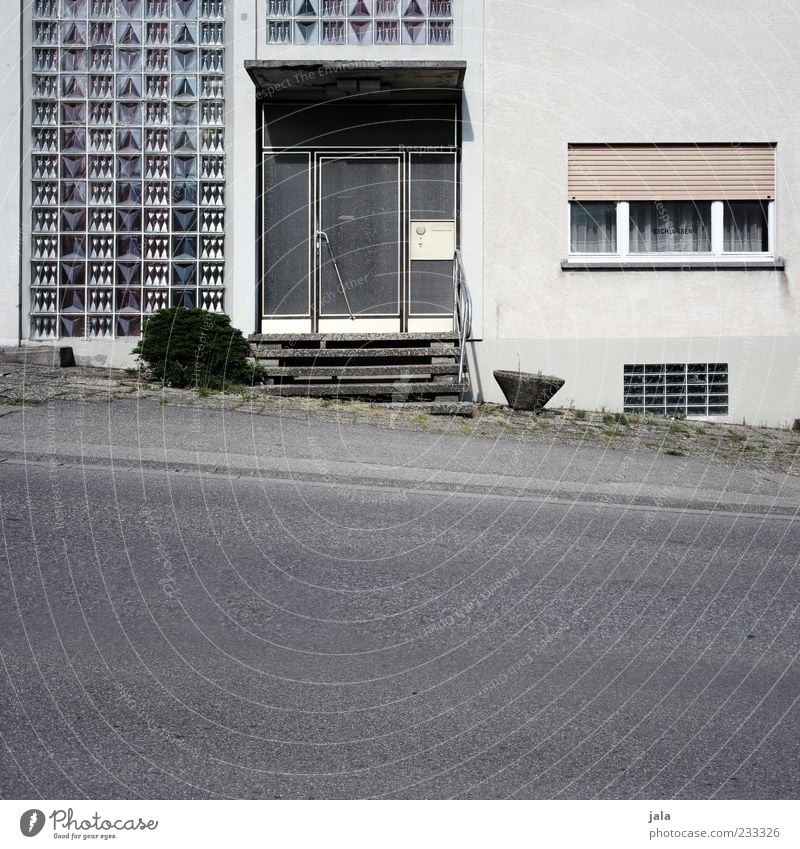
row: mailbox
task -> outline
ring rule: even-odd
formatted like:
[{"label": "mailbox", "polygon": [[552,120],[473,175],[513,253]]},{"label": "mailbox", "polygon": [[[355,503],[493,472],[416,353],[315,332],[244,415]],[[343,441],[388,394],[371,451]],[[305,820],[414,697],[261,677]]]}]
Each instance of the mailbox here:
[{"label": "mailbox", "polygon": [[423,221],[415,220],[411,222],[410,235],[410,260],[443,260],[452,261],[455,255],[456,245],[456,222],[443,220],[435,221]]}]

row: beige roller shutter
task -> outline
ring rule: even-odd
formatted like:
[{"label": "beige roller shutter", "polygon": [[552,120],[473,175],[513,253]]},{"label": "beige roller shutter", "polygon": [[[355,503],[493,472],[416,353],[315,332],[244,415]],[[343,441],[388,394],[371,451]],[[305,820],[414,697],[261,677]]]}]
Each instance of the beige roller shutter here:
[{"label": "beige roller shutter", "polygon": [[637,145],[575,145],[568,146],[568,191],[570,200],[585,201],[608,200],[767,200],[775,198],[775,146],[769,144]]}]

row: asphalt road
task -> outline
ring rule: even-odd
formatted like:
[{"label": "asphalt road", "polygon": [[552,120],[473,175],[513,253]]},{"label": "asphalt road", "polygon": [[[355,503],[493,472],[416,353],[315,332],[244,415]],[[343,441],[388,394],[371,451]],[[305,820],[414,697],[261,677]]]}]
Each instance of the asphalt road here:
[{"label": "asphalt road", "polygon": [[670,457],[428,434],[119,402],[111,405],[67,403],[7,411],[0,419],[0,731],[0,795],[5,798],[760,798],[796,798],[800,795],[798,573],[800,491],[795,480],[759,477]]}]

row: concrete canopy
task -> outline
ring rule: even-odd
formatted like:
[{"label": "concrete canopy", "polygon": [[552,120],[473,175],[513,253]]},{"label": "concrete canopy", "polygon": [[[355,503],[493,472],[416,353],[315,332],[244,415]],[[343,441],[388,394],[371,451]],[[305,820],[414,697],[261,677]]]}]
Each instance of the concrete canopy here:
[{"label": "concrete canopy", "polygon": [[465,61],[364,61],[354,62],[332,61],[311,62],[307,61],[250,60],[243,63],[262,98],[296,101],[300,100],[317,101],[356,96],[390,98],[394,100],[460,100],[466,68]]}]

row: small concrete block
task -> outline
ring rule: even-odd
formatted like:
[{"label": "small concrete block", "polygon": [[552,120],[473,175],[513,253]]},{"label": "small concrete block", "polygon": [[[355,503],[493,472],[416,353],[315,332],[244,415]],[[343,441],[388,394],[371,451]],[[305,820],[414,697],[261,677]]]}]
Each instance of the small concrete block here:
[{"label": "small concrete block", "polygon": [[32,346],[28,347],[6,348],[0,349],[0,362],[14,363],[26,365],[37,365],[58,368],[76,367],[74,353],[72,347],[62,346],[55,347],[49,346]]}]

